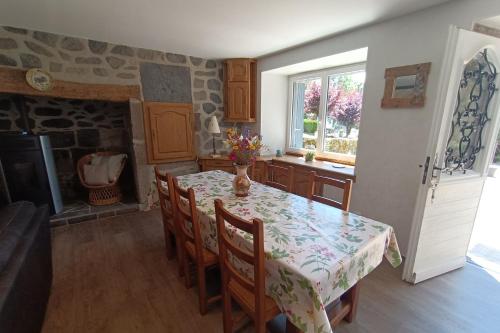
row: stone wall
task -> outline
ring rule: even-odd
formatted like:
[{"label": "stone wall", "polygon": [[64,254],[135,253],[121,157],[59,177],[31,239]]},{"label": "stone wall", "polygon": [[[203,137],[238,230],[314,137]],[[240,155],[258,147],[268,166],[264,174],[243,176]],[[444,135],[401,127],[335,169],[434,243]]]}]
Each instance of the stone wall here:
[{"label": "stone wall", "polygon": [[[44,134],[50,136],[61,192],[64,200],[68,201],[79,198],[84,198],[87,192],[80,184],[76,170],[76,164],[82,156],[99,151],[113,151],[125,153],[131,157],[131,137],[129,103],[116,103],[101,101],[93,101],[73,100],[34,96],[29,97],[0,94],[0,131],[19,132],[26,129],[23,123],[19,109],[23,103],[29,125],[29,130],[36,134]],[[125,194],[132,196],[135,192],[133,184],[128,184],[124,182],[122,186]],[[123,173],[133,177],[131,163],[129,163]]]},{"label": "stone wall", "polygon": [[[149,63],[165,66],[177,66],[187,70],[189,74],[190,95],[193,105],[195,118],[197,154],[206,154],[211,152],[212,138],[206,131],[210,116],[216,115],[220,123],[222,131],[237,124],[221,122],[223,117],[223,105],[222,62],[177,54],[113,44],[101,41],[83,39],[43,32],[11,27],[1,27],[0,32],[0,67],[27,69],[32,68],[41,68],[51,73],[54,78],[67,81],[86,83],[105,83],[135,85],[140,85],[143,93],[151,78],[146,76],[141,78],[142,73]],[[143,158],[146,154],[143,134],[142,113],[136,104],[132,119],[134,156],[138,185],[138,194],[140,203],[150,203],[156,199],[153,180],[153,166],[147,164]],[[196,172],[198,168],[196,162],[171,163],[160,166],[164,169],[177,174]],[[216,138],[217,147],[222,149],[222,136]],[[4,127],[9,116],[0,118],[0,125]],[[134,126],[133,122],[138,120],[142,124]],[[176,89],[176,86],[169,86],[169,89]]]},{"label": "stone wall", "polygon": [[15,105],[11,99],[9,95],[0,94],[0,131],[19,131],[21,127],[19,116],[16,109]]},{"label": "stone wall", "polygon": [[[96,101],[65,99],[36,96],[18,96],[0,93],[0,121],[0,131],[21,131],[23,127],[21,116],[17,104],[20,100],[25,106],[28,117],[30,129],[35,133],[55,131],[60,131],[94,129],[104,129],[125,128],[125,123],[129,121],[129,103],[122,103],[102,101]],[[70,141],[75,141],[74,137]]]},{"label": "stone wall", "polygon": [[[51,73],[53,77],[63,80],[86,83],[105,83],[138,85],[143,86],[141,79],[141,65],[149,63],[182,67],[188,69],[190,75],[192,100],[195,113],[197,147],[200,154],[210,153],[211,136],[206,133],[207,119],[212,115],[216,115],[222,121],[223,110],[222,62],[177,54],[113,44],[99,41],[76,38],[43,32],[3,26],[0,30],[0,66],[14,68],[42,68]],[[224,129],[234,124],[221,124]],[[220,138],[217,145],[221,146]]]}]

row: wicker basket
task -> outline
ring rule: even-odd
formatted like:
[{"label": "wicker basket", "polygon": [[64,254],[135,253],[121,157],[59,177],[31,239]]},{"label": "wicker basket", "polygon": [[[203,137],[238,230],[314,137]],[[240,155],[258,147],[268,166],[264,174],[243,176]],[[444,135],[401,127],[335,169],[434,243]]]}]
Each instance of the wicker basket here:
[{"label": "wicker basket", "polygon": [[106,205],[110,205],[119,202],[122,198],[122,194],[118,182],[119,177],[124,167],[125,163],[125,158],[122,162],[118,174],[115,181],[109,184],[103,185],[90,185],[85,182],[84,175],[83,166],[90,163],[94,155],[101,156],[110,156],[118,154],[114,152],[98,152],[94,154],[89,154],[84,156],[78,161],[77,165],[77,169],[79,178],[82,185],[89,190],[89,204],[99,206]]}]

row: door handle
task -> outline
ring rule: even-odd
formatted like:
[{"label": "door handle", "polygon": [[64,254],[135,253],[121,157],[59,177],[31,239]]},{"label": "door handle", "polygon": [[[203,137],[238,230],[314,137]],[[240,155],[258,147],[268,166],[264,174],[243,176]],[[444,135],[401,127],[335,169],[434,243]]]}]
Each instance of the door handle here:
[{"label": "door handle", "polygon": [[423,165],[419,165],[419,167],[424,167],[424,172],[422,178],[422,184],[426,184],[428,172],[430,160],[430,156],[427,156],[426,159],[424,166]]},{"label": "door handle", "polygon": [[[438,176],[436,176],[434,172],[437,170],[442,172],[443,168],[439,167],[437,167],[435,161],[434,162],[432,167],[431,176],[431,187],[432,193],[431,200],[434,201],[435,197],[435,193],[438,183]],[[425,185],[427,181],[427,179],[429,168],[430,160],[430,156],[426,156],[426,160],[424,165],[419,165],[419,167],[424,167],[424,171],[422,179],[422,184]]]}]

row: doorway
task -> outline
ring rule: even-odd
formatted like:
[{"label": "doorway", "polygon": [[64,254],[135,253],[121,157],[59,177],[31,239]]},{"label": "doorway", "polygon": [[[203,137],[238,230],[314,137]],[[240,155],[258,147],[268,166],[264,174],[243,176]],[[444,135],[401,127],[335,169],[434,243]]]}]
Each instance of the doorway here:
[{"label": "doorway", "polygon": [[500,130],[497,137],[495,152],[491,163],[488,169],[488,175],[485,182],[478,209],[467,253],[467,261],[472,264],[482,267],[500,282],[500,243],[497,238],[500,234],[500,206],[498,203],[500,196]]},{"label": "doorway", "polygon": [[429,140],[429,148],[422,174],[422,185],[419,191],[403,278],[412,283],[417,283],[464,266],[473,228],[484,186],[488,177],[489,169],[497,143],[497,134],[500,127],[500,96],[497,91],[500,86],[500,75],[496,72],[500,65],[500,41],[498,37],[451,27],[442,78],[444,83],[439,92],[438,108],[444,112],[434,115],[432,135]]}]

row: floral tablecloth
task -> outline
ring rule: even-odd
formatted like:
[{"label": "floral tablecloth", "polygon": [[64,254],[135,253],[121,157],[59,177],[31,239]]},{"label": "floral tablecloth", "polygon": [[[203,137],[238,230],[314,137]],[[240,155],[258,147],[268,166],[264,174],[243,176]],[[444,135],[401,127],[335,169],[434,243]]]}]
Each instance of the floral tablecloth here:
[{"label": "floral tablecloth", "polygon": [[[194,189],[199,212],[202,237],[206,247],[218,253],[214,205],[214,200],[218,198],[224,202],[225,208],[234,214],[248,220],[255,217],[263,220],[266,260],[266,293],[274,299],[292,323],[304,332],[332,332],[324,307],[338,298],[381,263],[384,256],[395,268],[402,262],[394,232],[391,226],[294,195],[253,181],[249,196],[242,198],[236,197],[232,192],[232,180],[234,176],[223,171],[210,171],[177,177],[181,187]],[[241,231],[239,242],[251,251],[251,236]]]}]

